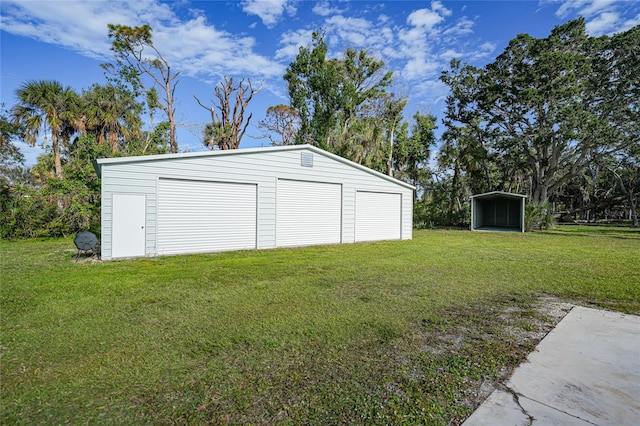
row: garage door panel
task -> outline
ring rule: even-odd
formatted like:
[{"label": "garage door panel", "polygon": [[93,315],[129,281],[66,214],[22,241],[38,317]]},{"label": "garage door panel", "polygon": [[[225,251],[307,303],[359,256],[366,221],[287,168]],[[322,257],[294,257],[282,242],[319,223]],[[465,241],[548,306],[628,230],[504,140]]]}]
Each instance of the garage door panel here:
[{"label": "garage door panel", "polygon": [[160,179],[158,187],[158,254],[170,254],[247,249],[256,248],[256,214],[257,186],[252,184],[244,184],[166,179]]},{"label": "garage door panel", "polygon": [[401,232],[402,194],[356,191],[356,213],[355,236],[355,241],[369,241],[401,239]]},{"label": "garage door panel", "polygon": [[341,243],[342,188],[340,184],[286,180],[278,180],[276,207],[276,244],[280,247]]}]

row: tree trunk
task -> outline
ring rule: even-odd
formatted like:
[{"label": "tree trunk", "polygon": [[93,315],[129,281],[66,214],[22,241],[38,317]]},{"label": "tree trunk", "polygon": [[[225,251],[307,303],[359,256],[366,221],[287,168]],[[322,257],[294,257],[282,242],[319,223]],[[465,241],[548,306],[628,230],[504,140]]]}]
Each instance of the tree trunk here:
[{"label": "tree trunk", "polygon": [[54,156],[54,162],[55,174],[58,179],[62,178],[63,174],[61,163],[60,149],[57,135],[52,131],[52,145]]},{"label": "tree trunk", "polygon": [[178,146],[176,136],[176,128],[174,120],[173,122],[173,117],[171,117],[170,120],[170,152],[173,153],[177,153],[178,151]]},{"label": "tree trunk", "polygon": [[483,164],[482,166],[484,170],[487,184],[487,192],[489,192],[493,191],[493,187],[492,182],[490,171],[488,166],[486,160],[483,160]]},{"label": "tree trunk", "polygon": [[629,200],[631,207],[631,215],[633,226],[634,227],[639,227],[639,223],[637,211],[637,203],[633,196],[633,194],[629,194]]},{"label": "tree trunk", "polygon": [[393,176],[392,162],[393,158],[394,138],[395,128],[395,121],[394,124],[391,129],[390,132],[390,136],[389,145],[390,143],[389,155],[387,161],[387,172],[388,176],[394,177]]},{"label": "tree trunk", "polygon": [[543,183],[539,182],[539,181],[534,175],[533,179],[532,186],[531,202],[538,207],[542,207],[548,200],[548,187]]},{"label": "tree trunk", "polygon": [[167,104],[167,108],[166,112],[170,127],[170,153],[178,153],[178,146],[176,132],[175,114],[174,103],[173,91],[175,90],[175,85],[172,91],[169,80],[166,83],[165,89],[167,96],[166,100]]},{"label": "tree trunk", "polygon": [[614,176],[620,188],[627,198],[629,204],[632,222],[634,227],[638,227],[639,223],[637,211],[637,202],[635,198],[632,190],[627,190],[621,177],[617,172],[610,168],[610,170]]}]

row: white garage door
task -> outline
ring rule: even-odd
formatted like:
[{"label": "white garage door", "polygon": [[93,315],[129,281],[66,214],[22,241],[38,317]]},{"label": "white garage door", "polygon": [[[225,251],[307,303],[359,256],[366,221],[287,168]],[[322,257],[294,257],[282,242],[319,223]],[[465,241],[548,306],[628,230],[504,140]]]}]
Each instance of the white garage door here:
[{"label": "white garage door", "polygon": [[369,192],[361,191],[356,191],[356,200],[355,241],[364,241],[401,239],[401,194]]},{"label": "white garage door", "polygon": [[252,184],[242,184],[168,179],[159,179],[158,190],[158,217],[157,242],[158,254],[171,254],[205,252],[244,249],[252,249],[256,247],[256,212],[257,186]]},{"label": "white garage door", "polygon": [[340,184],[287,180],[278,180],[276,207],[276,246],[281,247],[341,243],[341,212],[342,188]]}]

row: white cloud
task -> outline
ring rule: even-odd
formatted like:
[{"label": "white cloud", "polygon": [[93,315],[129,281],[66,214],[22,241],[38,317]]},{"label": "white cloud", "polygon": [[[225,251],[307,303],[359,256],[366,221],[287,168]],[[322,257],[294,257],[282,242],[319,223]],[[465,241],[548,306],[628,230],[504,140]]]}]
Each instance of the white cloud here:
[{"label": "white cloud", "polygon": [[[395,23],[386,15],[377,14],[374,19],[367,19],[365,13],[347,15],[328,13],[320,28],[326,29],[326,39],[331,50],[328,55],[332,57],[340,56],[345,46],[367,50],[372,55],[385,61],[389,69],[397,70],[396,77],[398,84],[410,85],[415,96],[422,96],[421,90],[433,90],[438,87],[438,100],[441,95],[441,85],[437,83],[441,70],[446,68],[452,58],[471,61],[485,58],[496,50],[493,43],[456,43],[472,34],[475,23],[472,19],[460,15],[456,16],[439,1],[432,1],[429,8],[422,8],[409,12],[404,23]],[[301,46],[308,46],[311,41],[311,33],[319,27],[310,24],[308,28],[288,31],[282,34],[275,57],[279,60],[293,60]],[[314,12],[328,11],[328,6],[323,2],[314,7]]]},{"label": "white cloud", "polygon": [[464,35],[473,33],[474,22],[468,18],[463,16],[452,26],[443,31],[442,33],[444,36],[457,35]]},{"label": "white cloud", "polygon": [[494,43],[490,42],[484,42],[474,50],[472,54],[468,57],[472,60],[481,60],[486,59],[494,55],[494,53],[497,47]]},{"label": "white cloud", "polygon": [[193,18],[181,21],[171,9],[169,4],[155,0],[123,1],[3,1],[2,29],[13,34],[27,37],[73,50],[83,55],[101,60],[109,60],[111,56],[107,27],[108,23],[134,26],[146,23],[153,27],[153,43],[166,57],[175,69],[180,69],[186,76],[199,76],[229,74],[236,74],[264,77],[282,75],[284,68],[277,62],[255,52],[255,40],[251,37],[235,35],[217,28],[207,21],[206,17],[196,10],[192,11]]},{"label": "white cloud", "polygon": [[462,52],[452,49],[446,49],[439,54],[439,57],[442,59],[450,62],[452,59],[459,58],[463,56]]},{"label": "white cloud", "polygon": [[[135,3],[135,8],[124,7],[118,2],[109,3],[101,2],[46,2],[42,1],[16,2],[7,1],[3,5],[2,24],[3,30],[14,34],[28,37],[48,43],[66,47],[94,58],[103,58],[109,55],[110,44],[107,38],[107,24],[112,23],[133,25],[138,21],[138,12],[149,18],[148,8],[144,8],[144,12],[140,10],[139,3],[149,5],[147,1]],[[162,19],[166,17],[166,6],[159,5],[156,9],[158,17]]]},{"label": "white cloud", "polygon": [[407,62],[402,71],[402,74],[405,79],[412,80],[419,80],[436,79],[442,69],[442,58],[429,55],[416,55]]},{"label": "white cloud", "polygon": [[[446,51],[443,57],[436,53],[436,48],[440,42],[443,32],[438,24],[444,23],[448,17],[453,13],[437,1],[433,1],[430,9],[419,9],[409,14],[406,21],[409,26],[399,29],[398,38],[402,43],[397,50],[407,59],[402,71],[403,78],[410,80],[431,79],[436,78],[445,63],[449,61],[450,51]],[[468,19],[463,18],[458,22],[462,22],[460,29],[451,28],[448,35],[449,42],[454,36],[466,33],[461,29],[466,25],[470,31],[471,25],[467,24]]]},{"label": "white cloud", "polygon": [[407,18],[407,23],[414,27],[421,28],[430,31],[438,24],[442,22],[447,17],[451,16],[452,12],[443,6],[441,2],[437,1],[433,1],[431,4],[431,9],[424,8],[413,11]]},{"label": "white cloud", "polygon": [[622,0],[548,0],[540,2],[543,4],[560,4],[555,13],[559,18],[566,19],[574,19],[578,17],[585,17],[586,29],[589,34],[595,36],[606,34],[612,34],[616,32],[627,30],[633,26],[633,22],[637,22],[640,19],[628,21],[621,20],[621,10],[632,7],[638,3]]},{"label": "white cloud", "polygon": [[610,9],[616,2],[616,0],[563,0],[555,15],[561,18],[567,18],[577,12],[578,14],[586,17],[590,17]]},{"label": "white cloud", "polygon": [[315,14],[325,17],[334,14],[338,14],[344,11],[336,7],[332,6],[326,1],[322,1],[315,4],[312,10]]},{"label": "white cloud", "polygon": [[623,25],[622,26],[621,31],[625,31],[635,26],[640,25],[640,13],[633,18],[624,21]]},{"label": "white cloud", "polygon": [[435,26],[444,20],[444,16],[436,11],[427,9],[418,9],[410,14],[407,18],[407,23],[414,27],[424,29],[428,31],[432,30]]},{"label": "white cloud", "polygon": [[372,23],[365,19],[361,18],[354,18],[337,15],[331,17],[325,21],[326,28],[330,28],[330,33],[336,35],[343,43],[345,42],[351,46],[363,47],[372,41],[371,39],[375,33],[371,31],[373,26]]},{"label": "white cloud", "polygon": [[243,9],[246,13],[258,16],[266,27],[271,27],[278,23],[285,12],[290,16],[295,15],[296,9],[291,0],[246,0],[242,2]]},{"label": "white cloud", "polygon": [[301,29],[294,31],[287,31],[281,35],[279,43],[282,47],[277,50],[274,57],[278,60],[293,60],[297,54],[301,46],[307,46],[312,40],[312,31],[305,29]]},{"label": "white cloud", "polygon": [[587,33],[597,35],[605,34],[615,28],[620,21],[620,17],[618,13],[614,12],[604,12],[596,17],[590,20],[586,24],[586,29]]},{"label": "white cloud", "polygon": [[219,75],[227,74],[234,75],[243,75],[247,74],[268,77],[279,76],[284,73],[284,68],[277,63],[254,52],[255,40],[250,37],[239,37],[217,30],[212,26],[208,24],[205,17],[199,16],[178,26],[162,28],[155,37],[157,45],[165,47],[173,61],[179,62],[181,70],[188,75],[201,76],[213,73]]}]

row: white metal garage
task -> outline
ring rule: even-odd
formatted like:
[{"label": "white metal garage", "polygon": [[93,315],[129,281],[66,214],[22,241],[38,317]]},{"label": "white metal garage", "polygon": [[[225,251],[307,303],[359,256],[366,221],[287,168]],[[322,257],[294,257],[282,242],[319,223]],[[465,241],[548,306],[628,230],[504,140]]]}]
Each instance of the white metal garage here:
[{"label": "white metal garage", "polygon": [[341,219],[342,189],[340,184],[279,179],[277,184],[276,205],[276,246],[282,247],[337,243],[341,243]]},{"label": "white metal garage", "polygon": [[393,193],[384,193],[364,191],[356,191],[356,213],[355,242],[366,241],[384,240],[401,239],[402,198],[401,194]]},{"label": "white metal garage", "polygon": [[101,253],[104,260],[119,258],[246,249],[257,249],[391,239],[412,239],[412,186],[310,145],[296,146],[99,159],[94,162],[102,187]]}]

